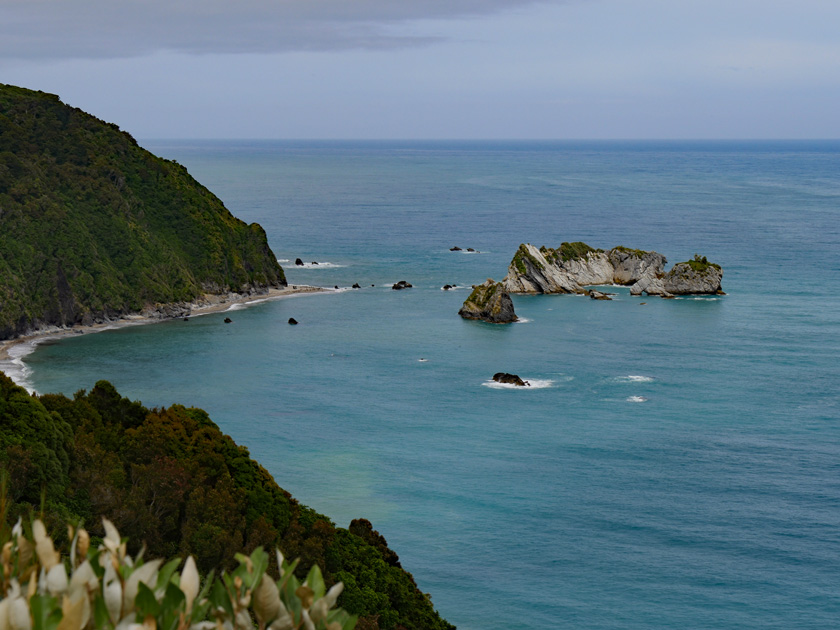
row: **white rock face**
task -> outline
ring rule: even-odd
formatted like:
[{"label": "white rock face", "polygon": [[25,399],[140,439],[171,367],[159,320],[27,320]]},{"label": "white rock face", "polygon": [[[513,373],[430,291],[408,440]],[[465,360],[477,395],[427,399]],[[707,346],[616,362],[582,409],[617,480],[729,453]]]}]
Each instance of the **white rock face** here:
[{"label": "white rock face", "polygon": [[514,257],[503,282],[508,291],[514,293],[586,293],[584,286],[612,284],[634,284],[644,280],[645,286],[662,276],[666,258],[656,252],[645,252],[619,247],[606,251],[593,250],[582,244],[578,249],[580,253],[563,260],[563,246],[557,250],[546,248],[539,249],[530,244],[522,244]]}]

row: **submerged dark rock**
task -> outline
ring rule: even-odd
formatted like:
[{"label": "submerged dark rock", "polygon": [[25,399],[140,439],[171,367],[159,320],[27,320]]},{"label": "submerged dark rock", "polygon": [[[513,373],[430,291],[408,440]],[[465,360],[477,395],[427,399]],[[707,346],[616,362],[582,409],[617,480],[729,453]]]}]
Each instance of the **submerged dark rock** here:
[{"label": "submerged dark rock", "polygon": [[459,246],[455,246],[451,248],[450,247],[450,251],[462,251],[462,248],[458,247]]},{"label": "submerged dark rock", "polygon": [[228,317],[225,317],[223,322],[227,324],[232,323],[232,319]]},{"label": "submerged dark rock", "polygon": [[612,300],[609,294],[594,290],[590,290],[588,293],[590,298],[594,300],[608,300],[606,301]]},{"label": "submerged dark rock", "polygon": [[530,386],[529,382],[524,380],[516,374],[506,373],[501,372],[494,374],[493,379],[496,382],[515,385],[521,387]]},{"label": "submerged dark rock", "polygon": [[301,258],[296,258],[295,263],[296,266],[303,266],[304,264]]},{"label": "submerged dark rock", "polygon": [[298,323],[298,322],[295,318],[291,317],[290,317],[288,321],[289,324],[292,325],[297,325]]},{"label": "submerged dark rock", "polygon": [[400,290],[413,287],[413,285],[404,280],[401,280],[393,285],[392,288],[394,290]]},{"label": "submerged dark rock", "polygon": [[353,289],[359,289],[361,288],[359,284],[360,283],[354,283],[352,286]]}]

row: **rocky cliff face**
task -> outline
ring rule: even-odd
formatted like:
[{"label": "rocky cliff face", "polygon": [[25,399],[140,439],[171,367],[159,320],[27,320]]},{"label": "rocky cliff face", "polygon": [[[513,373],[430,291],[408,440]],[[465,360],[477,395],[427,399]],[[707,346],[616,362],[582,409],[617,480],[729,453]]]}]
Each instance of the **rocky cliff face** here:
[{"label": "rocky cliff face", "polygon": [[485,283],[473,286],[473,291],[464,303],[459,312],[460,316],[466,319],[475,319],[493,323],[510,323],[518,320],[509,294],[502,283],[488,279]]},{"label": "rocky cliff face", "polygon": [[676,295],[711,294],[723,293],[721,284],[723,271],[719,265],[708,262],[705,257],[696,256],[693,260],[675,264],[673,268],[664,276],[640,281],[631,287],[631,294],[640,296],[643,292],[649,295],[658,295],[664,297],[668,297]]},{"label": "rocky cliff face", "polygon": [[507,290],[514,293],[586,293],[585,286],[611,284],[632,285],[644,279],[653,279],[662,274],[666,258],[658,253],[619,247],[606,251],[594,249],[583,243],[564,243],[557,249],[543,247],[539,249],[530,244],[522,244],[512,260],[503,283]]}]

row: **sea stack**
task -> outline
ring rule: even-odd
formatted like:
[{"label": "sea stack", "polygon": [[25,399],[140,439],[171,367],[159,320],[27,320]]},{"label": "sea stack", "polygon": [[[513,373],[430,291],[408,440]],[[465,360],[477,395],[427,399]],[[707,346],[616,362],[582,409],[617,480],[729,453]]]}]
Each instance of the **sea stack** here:
[{"label": "sea stack", "polygon": [[491,323],[511,323],[519,320],[514,311],[513,303],[508,292],[502,283],[489,279],[485,283],[473,286],[473,290],[459,311],[459,315],[466,319],[475,319]]},{"label": "sea stack", "polygon": [[631,294],[640,296],[643,292],[649,295],[658,295],[662,297],[669,297],[677,295],[716,294],[723,294],[721,283],[723,274],[722,268],[717,264],[708,262],[705,256],[695,255],[693,260],[677,263],[668,273],[661,277],[648,282],[641,282],[634,284],[631,288]]}]

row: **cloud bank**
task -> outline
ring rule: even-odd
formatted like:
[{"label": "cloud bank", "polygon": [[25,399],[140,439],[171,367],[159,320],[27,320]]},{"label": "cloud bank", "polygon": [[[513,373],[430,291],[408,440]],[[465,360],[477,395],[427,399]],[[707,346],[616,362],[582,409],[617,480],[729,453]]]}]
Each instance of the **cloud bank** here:
[{"label": "cloud bank", "polygon": [[400,48],[428,44],[436,39],[414,35],[404,26],[414,20],[476,17],[537,3],[537,0],[137,0],[0,0],[0,58],[35,59],[133,57],[164,50],[191,54],[214,53],[270,53],[296,51],[319,51]]}]

